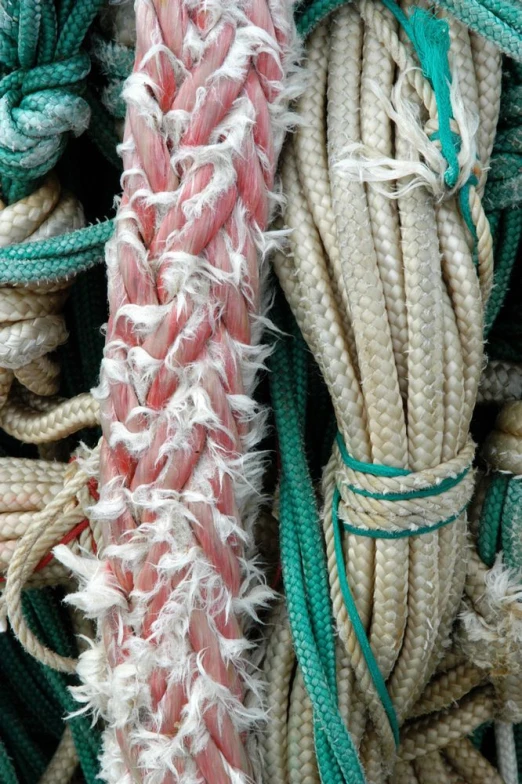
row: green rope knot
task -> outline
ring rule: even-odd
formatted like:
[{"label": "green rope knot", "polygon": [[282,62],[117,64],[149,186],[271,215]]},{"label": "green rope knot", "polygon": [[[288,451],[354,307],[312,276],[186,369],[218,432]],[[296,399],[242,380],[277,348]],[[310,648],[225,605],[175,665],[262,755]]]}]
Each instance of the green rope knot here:
[{"label": "green rope knot", "polygon": [[44,175],[55,165],[63,150],[69,133],[77,135],[83,132],[89,124],[90,110],[87,102],[81,95],[85,80],[90,70],[90,58],[80,48],[89,26],[103,0],[81,0],[74,4],[65,1],[57,8],[52,0],[9,0],[3,5],[0,29],[0,175],[3,194],[10,202],[21,198],[34,188],[34,182]]}]

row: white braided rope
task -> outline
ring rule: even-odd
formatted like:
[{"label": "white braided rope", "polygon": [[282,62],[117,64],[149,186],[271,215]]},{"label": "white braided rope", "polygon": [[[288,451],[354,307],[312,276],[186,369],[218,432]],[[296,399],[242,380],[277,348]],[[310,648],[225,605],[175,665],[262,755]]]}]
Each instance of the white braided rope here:
[{"label": "white braided rope", "polygon": [[[445,162],[430,136],[438,127],[433,93],[415,64],[409,45],[379,4],[363,2],[338,12],[330,26],[323,24],[309,41],[310,88],[298,107],[304,121],[283,161],[283,179],[288,202],[285,214],[292,254],[275,260],[277,273],[300,326],[330,388],[339,427],[350,454],[358,459],[412,470],[410,477],[383,481],[345,467],[336,449],[324,477],[325,531],[334,612],[352,671],[348,678],[350,729],[373,781],[379,782],[392,765],[393,749],[388,722],[371,681],[339,591],[332,534],[331,499],[336,484],[341,494],[340,517],[356,528],[386,528],[434,523],[459,512],[470,498],[471,475],[441,498],[387,502],[351,492],[349,486],[373,492],[389,492],[393,482],[420,483],[417,474],[455,460],[453,477],[471,460],[472,445],[464,460],[467,432],[477,393],[482,356],[482,308],[492,282],[491,238],[476,189],[469,204],[479,233],[481,293],[472,261],[470,239],[452,193],[441,186]],[[394,541],[345,534],[344,549],[350,586],[377,661],[385,678],[401,723],[407,717],[441,658],[460,600],[465,574],[465,518],[461,516],[455,523],[430,534]],[[498,111],[499,64],[488,86],[478,86],[477,79],[485,78],[485,69],[465,30],[450,18],[452,63],[458,61],[460,72],[454,75],[454,131],[461,133],[461,185],[475,166],[475,143],[480,148],[481,161],[491,147]],[[476,141],[468,109],[489,113],[486,129]],[[417,103],[421,124],[416,126],[405,102]],[[403,775],[414,780],[423,773],[405,765]],[[400,182],[392,201],[388,181]],[[488,107],[478,98],[487,94],[495,105]],[[328,83],[328,112],[323,113]]]},{"label": "white braided rope", "polygon": [[[67,339],[65,324],[61,311],[70,286],[70,280],[59,283],[0,288],[0,408],[5,404],[12,383],[15,378],[32,391],[41,395],[57,394],[59,382],[59,369],[57,363],[47,356]],[[22,242],[46,239],[81,228],[84,224],[83,209],[75,197],[66,191],[61,191],[57,178],[51,173],[41,187],[28,196],[9,206],[1,205],[0,214],[0,247]]]}]

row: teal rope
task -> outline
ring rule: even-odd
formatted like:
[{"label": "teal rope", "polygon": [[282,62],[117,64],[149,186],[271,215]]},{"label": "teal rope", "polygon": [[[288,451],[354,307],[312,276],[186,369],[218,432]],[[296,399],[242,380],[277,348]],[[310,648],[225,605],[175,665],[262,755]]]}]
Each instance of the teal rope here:
[{"label": "teal rope", "polygon": [[70,233],[39,241],[11,245],[0,249],[0,285],[13,284],[25,284],[42,281],[47,281],[70,277],[103,261],[105,244],[111,236],[114,228],[114,221],[105,221]]},{"label": "teal rope", "polygon": [[2,18],[2,35],[0,43],[0,181],[4,197],[11,203],[34,191],[36,182],[54,167],[62,153],[70,133],[77,135],[85,130],[89,122],[89,106],[80,94],[90,68],[90,58],[80,49],[84,38],[103,0],[79,0],[67,8],[68,13],[56,15],[54,3],[47,0],[11,0]]},{"label": "teal rope", "polygon": [[[364,783],[364,775],[354,747],[338,709],[335,676],[335,642],[323,539],[317,505],[304,454],[302,439],[302,405],[291,390],[296,386],[305,383],[303,373],[304,362],[297,362],[298,379],[292,367],[292,356],[285,340],[278,340],[270,360],[271,368],[270,381],[281,457],[280,510],[280,538],[282,565],[288,610],[294,645],[314,711],[314,728],[317,757],[322,783],[360,784]],[[282,329],[288,331],[281,310],[281,303],[278,309],[278,320]],[[294,351],[307,352],[301,337],[294,345]]]},{"label": "teal rope", "polygon": [[497,472],[493,472],[482,507],[479,523],[477,547],[480,558],[489,568],[493,566],[500,539],[500,531],[503,514],[504,503],[510,479],[509,475]]},{"label": "teal rope", "polygon": [[399,745],[399,726],[394,707],[378,665],[376,661],[358,612],[346,575],[338,511],[340,496],[339,491],[335,487],[333,496],[332,509],[334,540],[338,578],[345,605],[371,677],[390,724],[396,747]]},{"label": "teal rope", "polygon": [[18,781],[14,767],[5,747],[4,743],[0,739],[0,781],[4,784],[18,784]]}]

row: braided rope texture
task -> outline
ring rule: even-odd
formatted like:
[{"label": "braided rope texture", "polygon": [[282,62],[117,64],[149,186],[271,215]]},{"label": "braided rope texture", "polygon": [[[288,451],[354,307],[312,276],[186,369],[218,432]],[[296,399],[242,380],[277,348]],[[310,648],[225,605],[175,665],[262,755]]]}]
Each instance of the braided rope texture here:
[{"label": "braided rope texture", "polygon": [[258,509],[262,461],[252,450],[263,432],[263,415],[249,396],[267,349],[258,345],[262,326],[262,260],[273,239],[263,232],[270,217],[276,160],[290,119],[286,104],[300,86],[286,75],[296,70],[291,8],[282,2],[187,3],[139,0],[136,5],[136,62],[124,94],[128,109],[122,151],[124,164],[123,191],[115,237],[107,249],[110,313],[100,387],[102,431],[100,500],[93,513],[104,525],[105,554],[80,601],[99,622],[100,643],[83,656],[79,669],[85,683],[82,699],[107,719],[101,775],[109,782],[247,782],[255,775],[255,761],[247,748],[249,731],[264,715],[259,705],[260,683],[249,662],[248,626],[270,594],[253,556],[251,528]]}]

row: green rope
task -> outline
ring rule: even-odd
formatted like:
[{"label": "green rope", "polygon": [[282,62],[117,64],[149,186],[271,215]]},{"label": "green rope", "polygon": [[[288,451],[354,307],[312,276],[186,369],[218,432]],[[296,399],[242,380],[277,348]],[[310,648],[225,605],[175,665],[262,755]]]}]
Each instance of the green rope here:
[{"label": "green rope", "polygon": [[[0,636],[0,673],[4,682],[14,688],[2,688],[0,707],[0,736],[20,781],[30,784],[38,780],[49,763],[64,730],[64,717],[78,710],[78,706],[70,692],[70,686],[77,684],[77,679],[44,666],[28,655],[9,632]],[[56,593],[48,589],[26,591],[22,598],[24,614],[31,629],[42,641],[62,655],[77,656],[77,651],[72,630],[66,621],[66,616],[57,602]],[[100,735],[87,716],[79,715],[68,720],[85,781],[89,784],[96,784],[99,770]],[[2,761],[0,757],[0,777]]]},{"label": "green rope", "polygon": [[4,784],[18,784],[17,776],[12,761],[7,753],[4,743],[0,739],[0,781]]},{"label": "green rope", "polygon": [[39,241],[10,245],[0,249],[0,285],[15,284],[23,284],[67,278],[102,262],[104,258],[104,246],[113,233],[114,225],[113,221],[109,220],[70,233]]},{"label": "green rope", "polygon": [[53,168],[64,150],[69,134],[79,135],[87,128],[89,121],[89,106],[80,93],[90,69],[90,58],[80,48],[87,32],[103,0],[78,0],[67,8],[67,14],[56,13],[54,3],[49,0],[11,0],[4,9],[0,42],[0,183],[3,195],[10,203],[23,198],[35,189],[37,181]]},{"label": "green rope", "polygon": [[493,472],[482,507],[479,523],[478,538],[478,552],[481,559],[489,568],[493,566],[500,541],[500,533],[505,499],[510,479],[509,475],[497,472]]},{"label": "green rope", "polygon": [[[306,370],[306,350],[301,337],[292,339],[291,349],[287,340],[278,340],[270,360],[271,368],[270,380],[281,458],[280,509],[280,545],[287,604],[294,645],[306,687],[312,701],[317,760],[322,782],[326,784],[364,782],[364,775],[351,739],[342,719],[337,703],[335,648],[335,639],[322,530],[314,492],[305,458],[302,425],[305,398]],[[296,333],[296,326],[287,328],[294,318],[286,314],[279,295],[278,300],[278,324],[284,331]]]},{"label": "green rope", "polygon": [[338,578],[345,605],[371,677],[390,724],[396,747],[399,745],[399,726],[394,707],[378,665],[376,661],[363,625],[360,618],[346,575],[341,536],[341,530],[338,512],[340,497],[339,490],[335,488],[333,497],[332,512],[334,539]]},{"label": "green rope", "polygon": [[[509,0],[437,0],[437,5],[448,10],[452,13],[469,28],[489,39],[498,46],[501,51],[518,61],[522,61],[522,33],[520,29],[520,12],[518,4]],[[309,0],[298,5],[295,13],[297,28],[302,37],[307,37],[320,23],[323,19],[341,6],[346,4],[346,0]]]}]

